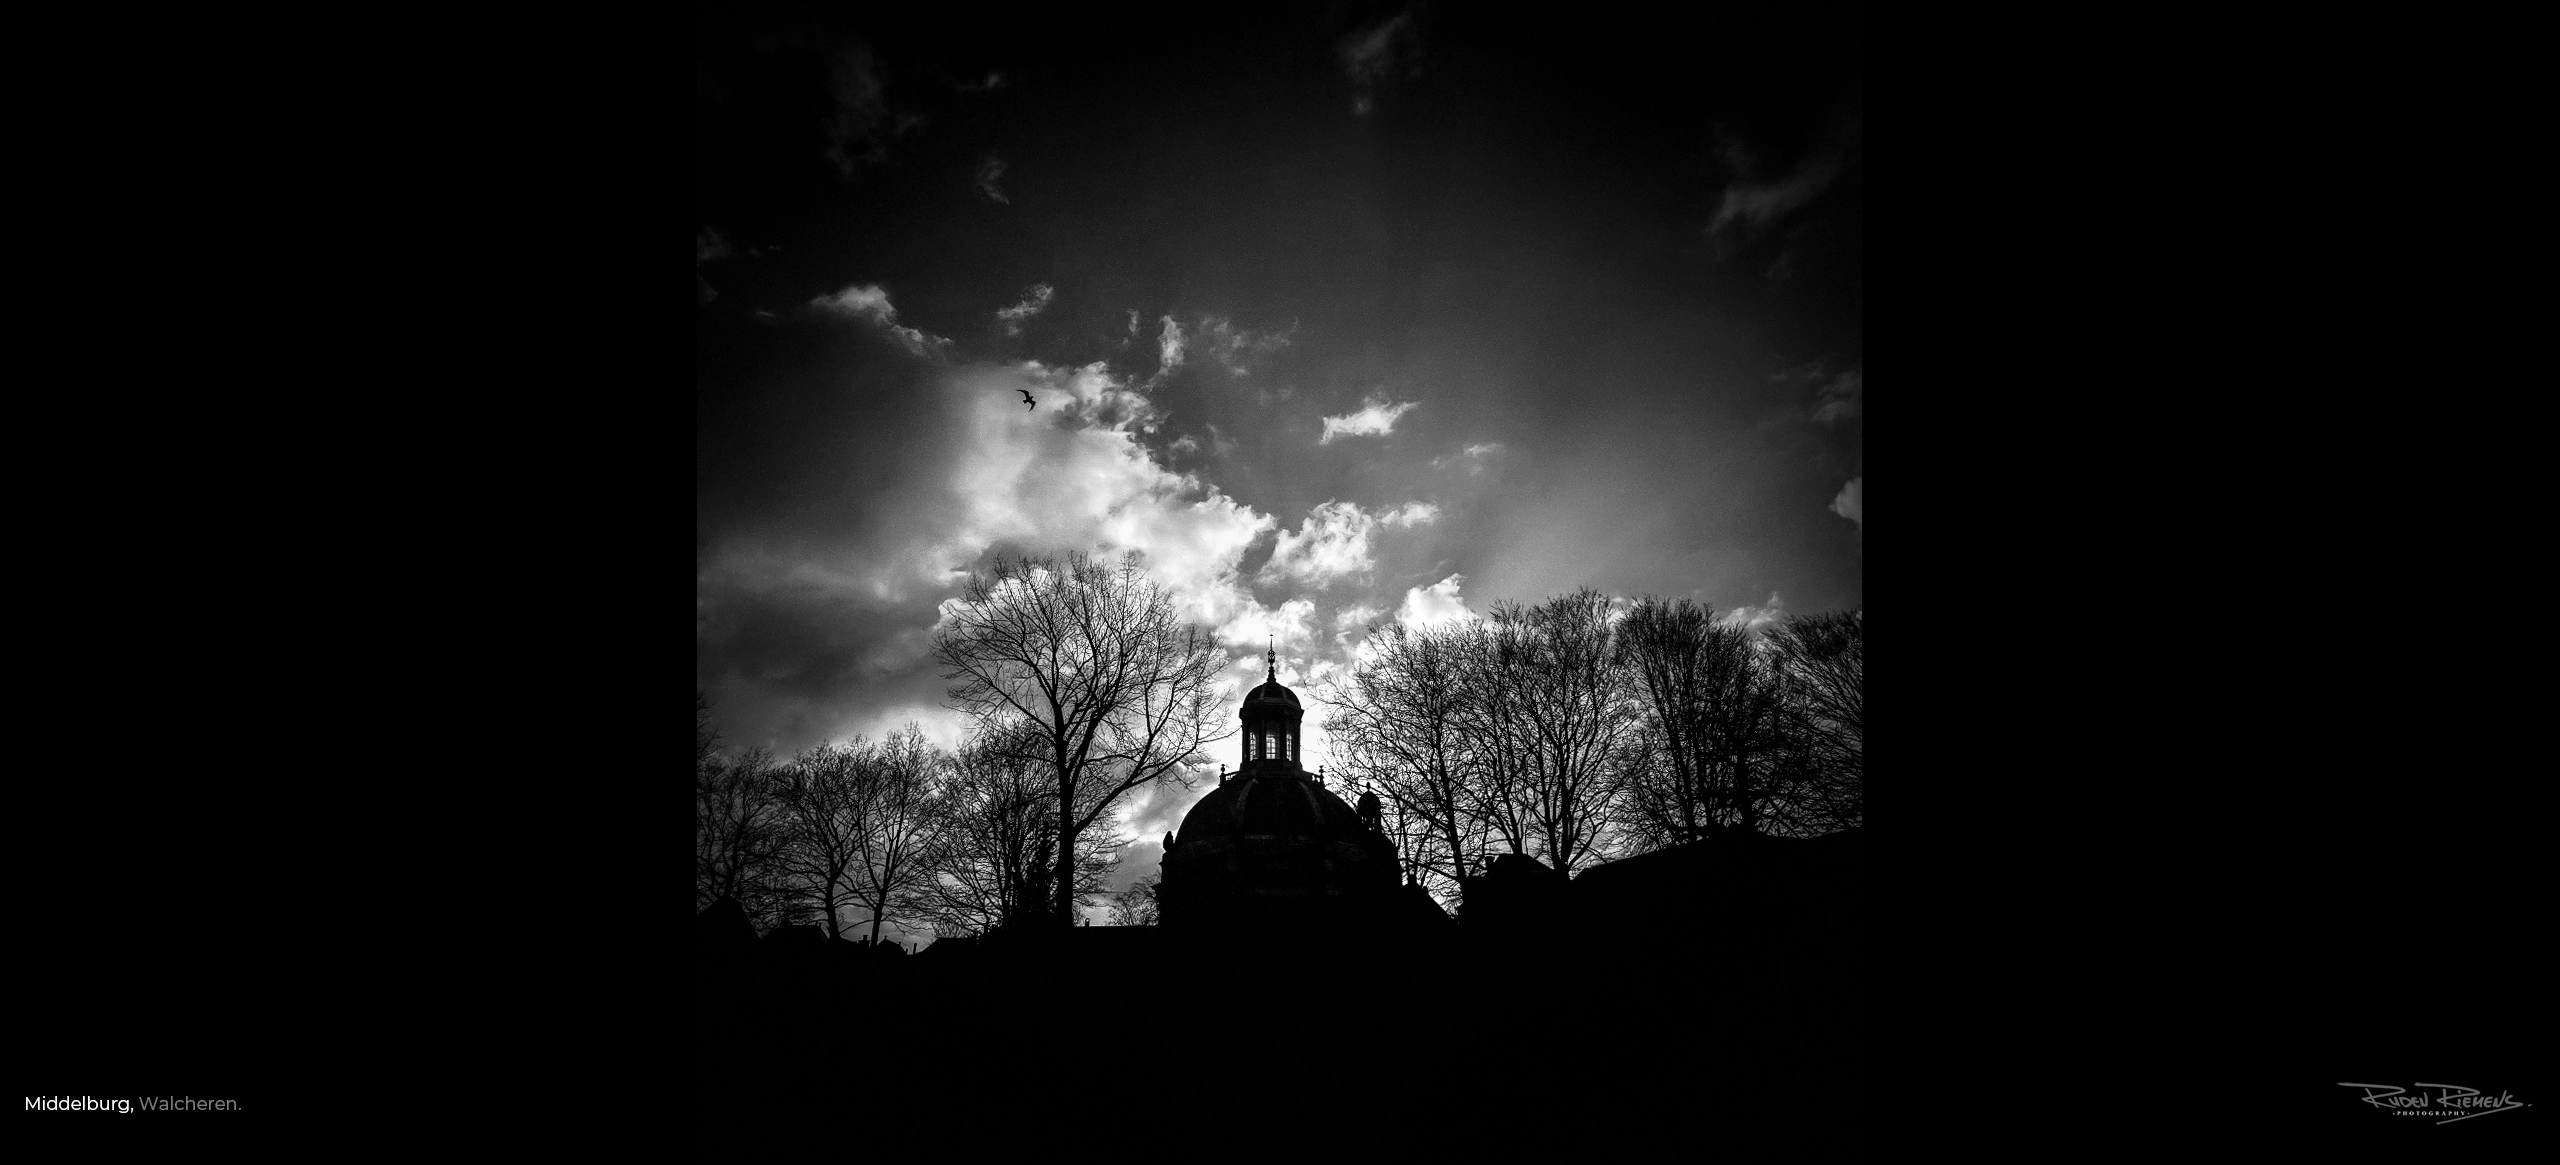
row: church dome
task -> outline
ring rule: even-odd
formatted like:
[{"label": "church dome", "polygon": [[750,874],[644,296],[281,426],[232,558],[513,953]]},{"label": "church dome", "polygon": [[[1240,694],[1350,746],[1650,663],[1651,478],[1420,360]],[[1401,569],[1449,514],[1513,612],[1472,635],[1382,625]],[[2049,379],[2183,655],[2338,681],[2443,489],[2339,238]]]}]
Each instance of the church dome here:
[{"label": "church dome", "polygon": [[1286,704],[1289,708],[1301,708],[1300,702],[1291,690],[1275,680],[1268,680],[1249,691],[1244,698],[1247,705],[1262,701],[1274,701]]},{"label": "church dome", "polygon": [[1270,775],[1240,777],[1213,790],[1190,809],[1175,834],[1180,845],[1243,837],[1343,839],[1367,832],[1354,809],[1339,797],[1303,775]]},{"label": "church dome", "polygon": [[1365,824],[1351,805],[1287,762],[1274,762],[1237,776],[1209,792],[1187,812],[1163,856],[1159,891],[1165,924],[1174,927],[1256,925],[1292,919],[1302,922],[1347,922],[1393,894],[1400,878],[1395,845]]}]

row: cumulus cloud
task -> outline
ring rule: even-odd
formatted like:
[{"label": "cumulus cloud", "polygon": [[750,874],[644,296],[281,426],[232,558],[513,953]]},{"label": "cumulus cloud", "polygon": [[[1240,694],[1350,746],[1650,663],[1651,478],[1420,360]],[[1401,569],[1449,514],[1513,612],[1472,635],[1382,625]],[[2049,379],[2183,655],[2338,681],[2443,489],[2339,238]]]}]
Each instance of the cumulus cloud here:
[{"label": "cumulus cloud", "polygon": [[1256,604],[1239,610],[1236,616],[1217,629],[1221,641],[1246,652],[1251,668],[1261,668],[1261,654],[1267,647],[1288,655],[1302,651],[1314,642],[1313,615],[1315,607],[1312,601],[1292,598],[1273,609]]},{"label": "cumulus cloud", "polygon": [[875,284],[855,284],[831,295],[815,297],[811,302],[812,308],[822,312],[866,321],[888,332],[912,353],[919,356],[931,356],[950,345],[947,339],[897,324],[895,309],[884,289]]},{"label": "cumulus cloud", "polygon": [[895,310],[885,290],[876,284],[851,285],[832,295],[818,297],[812,300],[812,306],[885,325],[894,323]]},{"label": "cumulus cloud", "polygon": [[1354,93],[1353,112],[1356,117],[1365,116],[1374,109],[1377,92],[1397,73],[1414,74],[1421,48],[1417,25],[1410,10],[1367,28],[1356,30],[1337,43],[1337,58],[1352,83]]},{"label": "cumulus cloud", "polygon": [[1406,527],[1432,522],[1438,518],[1440,511],[1436,505],[1417,501],[1378,515],[1380,523],[1387,526]]},{"label": "cumulus cloud", "polygon": [[[880,728],[882,715],[919,718],[937,739],[954,739],[964,724],[939,713],[941,680],[928,655],[932,629],[968,569],[984,565],[991,553],[1137,552],[1148,575],[1167,588],[1186,620],[1217,629],[1239,660],[1258,659],[1266,635],[1294,645],[1312,641],[1313,604],[1301,600],[1266,609],[1240,574],[1240,558],[1275,522],[1193,476],[1165,469],[1138,438],[1159,414],[1105,364],[1063,368],[1027,363],[918,369],[928,379],[896,396],[895,433],[825,425],[857,442],[810,472],[840,474],[800,516],[765,516],[713,532],[698,571],[698,640],[704,678],[733,741],[791,748]],[[885,300],[855,291],[836,311],[886,319]],[[1019,407],[1022,389],[1042,398],[1036,412]],[[885,492],[871,484],[875,475],[898,484]]]},{"label": "cumulus cloud", "polygon": [[1317,586],[1341,578],[1367,574],[1375,565],[1369,550],[1378,522],[1355,503],[1329,501],[1314,508],[1296,532],[1280,531],[1272,556],[1261,571],[1265,581],[1290,580]]},{"label": "cumulus cloud", "polygon": [[1719,625],[1738,627],[1755,632],[1768,625],[1776,622],[1784,617],[1783,600],[1776,592],[1772,592],[1766,604],[1759,606],[1745,605],[1736,607],[1716,620]]},{"label": "cumulus cloud", "polygon": [[1360,410],[1340,416],[1322,417],[1323,429],[1318,444],[1329,443],[1338,437],[1384,435],[1390,432],[1398,419],[1406,412],[1419,406],[1419,402],[1388,403],[1381,398],[1369,398]]},{"label": "cumulus cloud", "polygon": [[976,170],[976,181],[980,193],[992,202],[1009,205],[1009,200],[1003,193],[998,184],[1007,166],[1000,157],[990,154],[981,159]]},{"label": "cumulus cloud", "polygon": [[[1027,364],[979,377],[969,388],[980,406],[972,413],[973,441],[949,472],[952,487],[964,500],[960,519],[930,555],[938,561],[962,561],[999,542],[1031,550],[1139,551],[1149,574],[1166,587],[1189,620],[1217,628],[1230,643],[1289,626],[1293,616],[1264,610],[1245,587],[1237,564],[1248,546],[1275,525],[1273,519],[1227,497],[1198,478],[1162,467],[1137,437],[1162,417],[1141,395],[1099,363],[1068,371]],[[1056,417],[1046,424],[992,390],[1027,385],[1045,401],[1053,393],[1066,398]]]},{"label": "cumulus cloud", "polygon": [[1862,475],[1848,481],[1827,508],[1833,512],[1856,523],[1861,533],[1863,529],[1862,512]]},{"label": "cumulus cloud", "polygon": [[1370,514],[1353,502],[1329,501],[1314,508],[1296,532],[1283,530],[1278,534],[1274,550],[1260,575],[1265,582],[1291,581],[1319,587],[1344,578],[1365,577],[1375,566],[1371,547],[1381,525],[1407,527],[1433,521],[1438,515],[1437,506],[1416,502],[1382,514]]},{"label": "cumulus cloud", "polygon": [[1428,587],[1416,587],[1408,590],[1395,617],[1399,624],[1416,629],[1449,623],[1469,621],[1477,617],[1466,605],[1459,592],[1464,578],[1464,574],[1453,574]]},{"label": "cumulus cloud", "polygon": [[1023,300],[1011,306],[998,310],[996,314],[1008,336],[1019,336],[1023,322],[1037,315],[1048,306],[1054,295],[1054,288],[1045,282],[1030,287]]}]

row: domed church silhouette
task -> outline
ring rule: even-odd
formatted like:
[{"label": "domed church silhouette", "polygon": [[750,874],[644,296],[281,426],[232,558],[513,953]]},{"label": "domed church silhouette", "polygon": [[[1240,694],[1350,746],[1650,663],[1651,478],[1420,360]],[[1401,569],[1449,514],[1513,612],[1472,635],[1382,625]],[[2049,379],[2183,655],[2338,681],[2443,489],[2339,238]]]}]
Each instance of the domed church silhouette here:
[{"label": "domed church silhouette", "polygon": [[1266,681],[1246,694],[1239,710],[1243,731],[1240,769],[1191,808],[1166,845],[1157,893],[1164,927],[1210,931],[1356,925],[1383,917],[1395,899],[1399,881],[1397,847],[1383,834],[1376,796],[1365,793],[1358,811],[1305,772],[1300,762],[1302,708],[1295,694],[1276,680],[1276,650],[1266,652]]}]

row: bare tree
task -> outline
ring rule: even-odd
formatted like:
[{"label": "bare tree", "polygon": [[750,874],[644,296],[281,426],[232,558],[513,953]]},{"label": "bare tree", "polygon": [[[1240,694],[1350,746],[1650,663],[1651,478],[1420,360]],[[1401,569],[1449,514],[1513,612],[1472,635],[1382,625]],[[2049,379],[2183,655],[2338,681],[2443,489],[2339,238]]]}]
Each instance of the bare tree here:
[{"label": "bare tree", "polygon": [[761,749],[753,749],[734,759],[706,756],[698,758],[696,796],[697,883],[695,909],[699,911],[725,898],[736,901],[751,923],[761,931],[779,923],[786,912],[779,865],[786,836],[786,810],[780,799],[774,763]]},{"label": "bare tree", "polygon": [[704,910],[725,898],[736,902],[753,926],[763,931],[779,922],[786,909],[778,882],[777,862],[783,838],[783,808],[777,798],[772,759],[762,749],[751,749],[733,759],[720,754],[721,737],[705,693],[696,690],[696,911]]},{"label": "bare tree", "polygon": [[779,788],[785,811],[785,840],[779,864],[790,894],[801,904],[819,915],[831,938],[842,938],[843,910],[859,904],[854,892],[854,872],[863,861],[866,843],[873,746],[859,737],[850,743],[817,745],[795,756],[781,768]]},{"label": "bare tree", "polygon": [[1534,733],[1526,714],[1531,647],[1528,628],[1517,617],[1517,607],[1497,604],[1491,617],[1454,630],[1452,637],[1466,699],[1459,705],[1464,740],[1461,790],[1469,813],[1479,823],[1476,872],[1488,867],[1493,843],[1511,853],[1528,855],[1533,847],[1533,829],[1524,811],[1530,800],[1524,789],[1535,780],[1535,761],[1530,755]]},{"label": "bare tree", "polygon": [[1160,908],[1155,894],[1158,878],[1150,876],[1138,879],[1114,897],[1110,909],[1110,923],[1116,926],[1141,926],[1156,925],[1160,920]]},{"label": "bare tree", "polygon": [[[1057,813],[1052,783],[1030,747],[985,734],[945,760],[945,774],[931,803],[932,839],[926,858],[932,883],[926,888],[927,913],[942,934],[977,935],[1049,918],[1054,898]],[[1094,906],[1106,888],[1116,860],[1116,844],[1079,846],[1073,889],[1077,906]]]},{"label": "bare tree", "polygon": [[721,739],[707,695],[703,690],[697,688],[696,705],[697,766],[698,771],[712,763],[716,757]]},{"label": "bare tree", "polygon": [[934,824],[931,809],[933,784],[943,760],[913,723],[861,754],[854,794],[861,799],[859,827],[853,838],[855,860],[846,873],[847,892],[852,902],[870,913],[870,940],[877,944],[884,920],[915,921],[925,911],[927,886],[931,879],[926,858]]},{"label": "bare tree", "polygon": [[1800,836],[1832,831],[1857,821],[1858,801],[1860,684],[1856,613],[1791,618],[1760,634],[1716,622],[1694,603],[1646,600],[1631,611],[1621,627],[1621,652],[1644,686],[1651,754],[1630,800],[1630,826],[1649,845],[1679,844],[1728,831]]},{"label": "bare tree", "polygon": [[1632,832],[1649,846],[1670,845],[1703,839],[1725,822],[1737,778],[1748,778],[1752,755],[1768,742],[1749,738],[1760,717],[1749,705],[1769,699],[1749,632],[1739,626],[1719,625],[1708,611],[1685,599],[1675,603],[1649,598],[1635,605],[1620,625],[1619,649],[1644,696],[1650,750],[1627,804]]},{"label": "bare tree", "polygon": [[1486,826],[1471,812],[1466,780],[1471,766],[1467,674],[1460,633],[1387,625],[1373,629],[1361,659],[1328,707],[1325,726],[1332,742],[1332,756],[1347,778],[1384,795],[1388,831],[1396,842],[1408,872],[1439,898],[1454,900],[1467,856],[1484,849]]},{"label": "bare tree", "polygon": [[959,599],[946,605],[933,653],[946,668],[952,705],[978,719],[983,736],[1044,767],[1057,813],[1050,891],[1055,925],[1073,925],[1077,897],[1079,858],[1090,831],[1127,793],[1156,781],[1184,782],[1185,766],[1202,760],[1202,746],[1222,736],[1216,684],[1226,660],[1207,630],[1180,622],[1173,598],[1145,576],[1135,556],[1125,556],[1115,568],[1079,554],[1060,561],[1034,558],[998,562],[990,572],[972,574]]},{"label": "bare tree", "polygon": [[931,807],[935,826],[928,861],[932,874],[930,913],[938,931],[948,934],[985,934],[1046,911],[1047,901],[1036,888],[1047,884],[1039,869],[1043,841],[1052,847],[1055,815],[1042,774],[1018,752],[983,740],[972,742],[947,762],[947,771]]},{"label": "bare tree", "polygon": [[1622,789],[1641,752],[1639,725],[1616,647],[1610,597],[1588,589],[1525,609],[1509,604],[1497,604],[1488,629],[1492,642],[1484,670],[1494,677],[1487,694],[1503,704],[1495,736],[1507,753],[1508,777],[1487,793],[1487,804],[1507,822],[1506,831],[1528,843],[1526,851],[1565,875],[1596,859],[1608,839]]},{"label": "bare tree", "polygon": [[1784,698],[1785,730],[1800,755],[1801,788],[1791,809],[1809,832],[1857,826],[1862,818],[1863,734],[1862,611],[1849,611],[1788,618],[1767,634],[1767,654]]}]

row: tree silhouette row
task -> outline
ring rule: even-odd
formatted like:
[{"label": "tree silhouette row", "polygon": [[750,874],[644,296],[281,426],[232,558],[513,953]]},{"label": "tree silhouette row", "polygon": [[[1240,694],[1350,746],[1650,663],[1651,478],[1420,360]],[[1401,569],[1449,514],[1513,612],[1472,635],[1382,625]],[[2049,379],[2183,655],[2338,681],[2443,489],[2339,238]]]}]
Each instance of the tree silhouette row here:
[{"label": "tree silhouette row", "polygon": [[[974,731],[957,753],[933,747],[913,725],[882,740],[821,745],[781,759],[758,749],[722,754],[706,701],[697,693],[697,909],[734,899],[759,929],[814,922],[841,938],[849,916],[877,941],[885,924],[975,936],[1022,925],[1064,926],[1103,900],[1121,847],[1114,813],[1142,789],[1200,781],[1207,746],[1233,730],[1217,684],[1228,662],[1210,630],[1182,621],[1176,601],[1129,556],[1113,563],[1075,556],[999,560],[945,606],[932,651]],[[1336,776],[1379,793],[1407,872],[1447,904],[1498,854],[1527,854],[1566,874],[1611,858],[1736,834],[1810,836],[1860,825],[1862,797],[1862,615],[1858,611],[1782,619],[1755,630],[1686,601],[1622,600],[1587,590],[1531,606],[1498,602],[1484,618],[1428,627],[1374,626],[1344,680],[1319,691]],[[1110,897],[1113,922],[1142,925],[1155,919],[1151,882]]]}]

